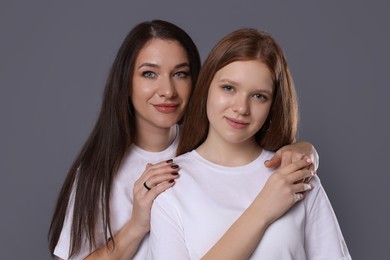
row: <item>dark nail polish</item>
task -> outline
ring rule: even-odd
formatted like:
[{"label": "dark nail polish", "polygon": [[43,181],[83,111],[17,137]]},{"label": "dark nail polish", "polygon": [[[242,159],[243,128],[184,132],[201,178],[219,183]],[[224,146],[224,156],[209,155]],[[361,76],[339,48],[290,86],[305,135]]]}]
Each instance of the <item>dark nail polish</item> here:
[{"label": "dark nail polish", "polygon": [[177,176],[175,175],[179,175],[179,173],[177,172],[173,172],[170,174]]},{"label": "dark nail polish", "polygon": [[169,183],[173,183],[175,181],[173,180],[169,180]]},{"label": "dark nail polish", "polygon": [[179,165],[173,164],[175,165],[171,165],[172,170],[173,169],[175,169],[179,168]]},{"label": "dark nail polish", "polygon": [[167,163],[172,163],[173,161],[173,159],[170,159],[165,162]]}]

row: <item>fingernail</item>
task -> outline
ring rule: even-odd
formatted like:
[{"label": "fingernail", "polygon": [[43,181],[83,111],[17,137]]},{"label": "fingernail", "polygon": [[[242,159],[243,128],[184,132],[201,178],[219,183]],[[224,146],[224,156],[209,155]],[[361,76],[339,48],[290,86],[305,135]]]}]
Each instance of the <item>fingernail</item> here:
[{"label": "fingernail", "polygon": [[306,159],[307,163],[312,163],[311,159],[309,158]]},{"label": "fingernail", "polygon": [[176,176],[180,174],[177,172],[172,172],[171,174]]},{"label": "fingernail", "polygon": [[306,191],[307,190],[311,190],[313,188],[312,185],[308,184],[304,184],[304,190]]},{"label": "fingernail", "polygon": [[173,159],[170,159],[165,162],[167,163],[172,163],[173,161]]},{"label": "fingernail", "polygon": [[173,183],[174,182],[173,178],[172,180],[169,180],[169,183]]},{"label": "fingernail", "polygon": [[311,170],[311,175],[314,176],[315,175],[315,171],[313,170]]},{"label": "fingernail", "polygon": [[172,170],[173,169],[175,169],[179,168],[179,165],[173,164],[175,165],[171,165]]}]

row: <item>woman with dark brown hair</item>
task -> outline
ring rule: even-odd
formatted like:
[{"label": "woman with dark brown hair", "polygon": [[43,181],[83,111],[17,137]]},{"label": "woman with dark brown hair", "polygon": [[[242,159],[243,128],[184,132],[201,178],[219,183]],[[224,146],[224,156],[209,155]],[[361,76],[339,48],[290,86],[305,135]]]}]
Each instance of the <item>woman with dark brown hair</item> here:
[{"label": "woman with dark brown hair", "polygon": [[[174,185],[178,175],[179,166],[171,160],[175,153],[180,133],[178,123],[183,117],[200,69],[200,60],[197,48],[186,32],[171,23],[159,20],[140,23],[131,30],[120,47],[109,74],[104,93],[102,107],[96,125],[70,169],[59,195],[49,232],[49,242],[51,253],[63,259],[145,259],[147,250],[150,225],[150,212],[153,201],[160,193]],[[283,156],[287,160],[305,153],[316,158],[317,154],[310,144],[304,142],[283,148],[269,165],[278,164]]]},{"label": "woman with dark brown hair", "polygon": [[[264,167],[264,162],[274,156],[274,151],[287,144],[291,144],[295,139],[298,121],[298,107],[293,82],[282,50],[271,36],[253,29],[241,29],[227,35],[212,49],[201,70],[188,110],[178,148],[178,156],[174,161],[180,165],[180,177],[176,185],[159,196],[155,201],[152,208],[150,242],[148,259],[330,259],[351,259],[334,213],[317,176],[308,167],[313,162],[306,158],[293,162],[274,171]],[[309,178],[313,178],[310,183],[304,181]]]}]

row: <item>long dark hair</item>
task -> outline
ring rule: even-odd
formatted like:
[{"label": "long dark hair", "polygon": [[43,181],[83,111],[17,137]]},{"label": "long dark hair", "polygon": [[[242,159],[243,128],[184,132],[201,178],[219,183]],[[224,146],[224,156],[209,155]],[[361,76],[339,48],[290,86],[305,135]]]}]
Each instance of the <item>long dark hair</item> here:
[{"label": "long dark hair", "polygon": [[[95,231],[98,218],[102,218],[103,227],[106,243],[112,235],[110,220],[110,199],[112,184],[122,160],[128,148],[134,141],[137,134],[135,125],[134,108],[129,97],[131,93],[135,61],[141,49],[152,39],[156,38],[177,41],[186,51],[190,65],[190,71],[193,89],[200,70],[200,59],[197,47],[186,32],[174,24],[159,20],[155,20],[148,22],[143,22],[134,27],[125,38],[114,61],[107,79],[101,110],[96,123],[90,135],[71,167],[59,194],[49,231],[49,247],[52,253],[58,242],[67,212],[68,205],[74,195],[74,209],[72,218],[70,256],[80,252],[83,240],[87,238],[90,248],[96,248]],[[103,212],[98,212],[100,207]]]},{"label": "long dark hair", "polygon": [[272,75],[274,93],[271,108],[268,118],[262,128],[256,133],[255,138],[258,144],[265,149],[274,151],[285,145],[293,142],[296,136],[298,120],[298,106],[293,82],[283,51],[277,43],[269,34],[250,28],[244,28],[233,32],[221,39],[211,51],[204,63],[194,90],[194,93],[188,105],[188,115],[185,119],[183,126],[181,137],[177,151],[177,156],[196,148],[206,140],[208,131],[209,123],[207,116],[206,106],[209,88],[215,74],[226,65],[235,61],[258,60],[266,64]]}]

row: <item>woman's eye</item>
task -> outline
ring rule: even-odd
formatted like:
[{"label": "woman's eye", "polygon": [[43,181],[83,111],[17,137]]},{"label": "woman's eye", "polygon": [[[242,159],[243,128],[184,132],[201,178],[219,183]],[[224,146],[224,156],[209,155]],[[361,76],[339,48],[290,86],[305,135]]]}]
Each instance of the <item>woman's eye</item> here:
[{"label": "woman's eye", "polygon": [[143,76],[147,78],[153,78],[157,75],[153,72],[151,71],[146,71],[142,73]]},{"label": "woman's eye", "polygon": [[268,100],[267,96],[266,96],[262,94],[255,94],[254,97],[259,100],[262,101],[267,101]]},{"label": "woman's eye", "polygon": [[228,91],[233,91],[234,87],[229,85],[225,85],[221,88],[223,88],[223,90]]},{"label": "woman's eye", "polygon": [[188,72],[180,71],[181,72],[176,72],[174,75],[174,77],[182,78],[186,78],[187,77],[189,73]]}]

